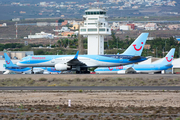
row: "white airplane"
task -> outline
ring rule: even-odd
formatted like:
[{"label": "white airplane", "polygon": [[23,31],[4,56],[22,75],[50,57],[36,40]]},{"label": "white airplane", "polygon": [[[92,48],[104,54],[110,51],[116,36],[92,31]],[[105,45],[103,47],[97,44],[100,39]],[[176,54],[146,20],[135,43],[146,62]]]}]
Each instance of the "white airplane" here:
[{"label": "white airplane", "polygon": [[112,66],[125,65],[140,62],[145,60],[148,58],[142,57],[141,58],[141,54],[142,52],[148,36],[148,33],[142,33],[127,49],[124,53],[117,55],[79,55],[78,57],[79,50],[74,57],[74,55],[39,55],[24,57],[21,61],[17,63],[18,66],[25,67],[55,67],[56,70],[63,71],[71,70],[72,71],[76,71],[76,73],[89,73],[89,71],[87,71],[87,68],[94,67],[108,67]]},{"label": "white airplane", "polygon": [[[30,74],[32,73],[31,68],[27,67],[20,67],[14,64],[13,63],[10,58],[5,52],[4,54],[6,65],[5,69],[7,70],[2,74],[9,74],[13,73],[20,74]],[[36,74],[47,74],[58,73],[58,74],[62,71],[57,71],[55,68],[51,67],[34,67],[33,69],[33,73]]]},{"label": "white airplane", "polygon": [[95,72],[100,74],[103,73],[112,73],[125,74],[128,69],[137,73],[150,73],[159,72],[163,70],[168,70],[166,69],[172,68],[173,64],[172,66],[173,55],[174,57],[175,48],[172,48],[166,56],[160,60],[154,62],[150,64],[141,64],[133,65],[135,64],[131,65],[122,66],[112,67],[97,67],[99,68],[95,69]]}]

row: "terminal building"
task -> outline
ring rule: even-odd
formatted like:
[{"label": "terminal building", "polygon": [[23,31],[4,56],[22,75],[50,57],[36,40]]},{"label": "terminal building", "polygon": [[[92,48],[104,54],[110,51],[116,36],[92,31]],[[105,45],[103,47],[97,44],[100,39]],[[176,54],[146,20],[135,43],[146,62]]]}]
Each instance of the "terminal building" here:
[{"label": "terminal building", "polygon": [[109,26],[107,21],[105,20],[109,17],[107,16],[106,15],[106,11],[103,9],[97,8],[93,8],[85,11],[85,15],[83,15],[84,23],[81,27],[80,25],[80,35],[87,35],[88,37],[88,45],[87,50],[88,48],[87,54],[90,55],[103,55],[104,53],[104,37],[107,35],[111,35],[111,28]]}]

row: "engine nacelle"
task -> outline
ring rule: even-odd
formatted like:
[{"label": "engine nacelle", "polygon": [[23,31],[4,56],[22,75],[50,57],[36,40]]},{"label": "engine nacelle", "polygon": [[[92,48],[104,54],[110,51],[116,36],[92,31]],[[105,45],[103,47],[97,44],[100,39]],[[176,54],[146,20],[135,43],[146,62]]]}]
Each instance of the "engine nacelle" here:
[{"label": "engine nacelle", "polygon": [[62,71],[71,70],[72,68],[72,67],[65,64],[56,64],[55,67],[56,70]]}]

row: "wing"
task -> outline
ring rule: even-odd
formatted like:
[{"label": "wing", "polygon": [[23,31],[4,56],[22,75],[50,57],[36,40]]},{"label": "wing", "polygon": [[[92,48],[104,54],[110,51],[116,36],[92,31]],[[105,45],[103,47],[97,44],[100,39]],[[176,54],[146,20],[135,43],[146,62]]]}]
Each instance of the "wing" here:
[{"label": "wing", "polygon": [[78,56],[79,52],[78,50],[74,58],[67,62],[67,65],[70,66],[82,66],[86,65],[86,64],[78,60]]}]

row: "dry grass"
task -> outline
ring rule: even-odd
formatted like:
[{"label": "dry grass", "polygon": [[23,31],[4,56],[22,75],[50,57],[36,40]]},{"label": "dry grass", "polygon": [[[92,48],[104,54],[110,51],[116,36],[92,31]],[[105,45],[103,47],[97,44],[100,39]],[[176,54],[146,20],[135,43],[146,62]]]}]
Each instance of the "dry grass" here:
[{"label": "dry grass", "polygon": [[123,78],[119,77],[115,78],[93,78],[76,78],[68,79],[70,78],[65,79],[61,78],[49,78],[51,79],[43,78],[43,77],[38,79],[26,78],[19,78],[21,79],[13,78],[15,79],[10,78],[0,79],[0,85],[1,87],[8,86],[176,86],[180,85],[180,78],[168,78],[164,77],[151,79],[147,78]]}]

